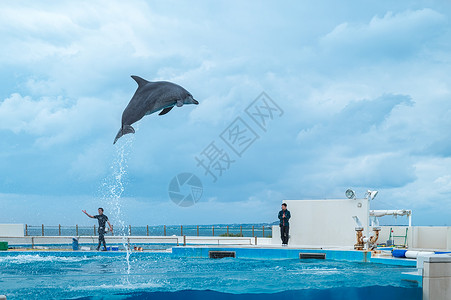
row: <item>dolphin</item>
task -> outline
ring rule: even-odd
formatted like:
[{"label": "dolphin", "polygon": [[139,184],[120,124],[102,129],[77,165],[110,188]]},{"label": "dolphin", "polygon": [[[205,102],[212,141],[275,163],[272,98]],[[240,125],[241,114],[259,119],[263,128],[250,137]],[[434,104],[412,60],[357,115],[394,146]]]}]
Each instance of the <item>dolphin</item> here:
[{"label": "dolphin", "polygon": [[135,133],[134,129],[131,125],[141,119],[145,116],[161,110],[160,115],[165,115],[175,106],[180,107],[184,104],[199,104],[187,90],[176,84],[170,82],[164,81],[150,82],[138,76],[130,76],[137,82],[138,88],[122,114],[122,125],[114,140],[113,145],[122,136],[129,133]]}]

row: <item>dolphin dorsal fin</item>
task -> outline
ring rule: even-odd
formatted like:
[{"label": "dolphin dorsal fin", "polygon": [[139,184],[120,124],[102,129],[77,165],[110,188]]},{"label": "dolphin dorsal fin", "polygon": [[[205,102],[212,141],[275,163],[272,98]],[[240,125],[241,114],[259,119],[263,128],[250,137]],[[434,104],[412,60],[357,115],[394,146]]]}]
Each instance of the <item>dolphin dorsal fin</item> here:
[{"label": "dolphin dorsal fin", "polygon": [[138,76],[133,75],[131,76],[137,83],[139,88],[142,87],[148,83],[150,82]]}]

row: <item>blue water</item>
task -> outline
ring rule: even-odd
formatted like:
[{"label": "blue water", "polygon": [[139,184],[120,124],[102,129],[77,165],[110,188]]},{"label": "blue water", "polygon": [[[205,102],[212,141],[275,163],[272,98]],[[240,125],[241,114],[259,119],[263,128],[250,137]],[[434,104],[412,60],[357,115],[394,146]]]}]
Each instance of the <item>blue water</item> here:
[{"label": "blue water", "polygon": [[267,260],[228,258],[216,260],[212,259],[203,259],[173,258],[169,253],[132,253],[130,257],[130,273],[123,253],[73,253],[69,252],[45,253],[0,253],[0,294],[6,294],[9,299],[251,299],[302,299],[362,299],[369,293],[384,294],[383,299],[408,299],[421,299],[421,290],[411,283],[401,280],[401,273],[413,269],[376,264],[322,260]]}]

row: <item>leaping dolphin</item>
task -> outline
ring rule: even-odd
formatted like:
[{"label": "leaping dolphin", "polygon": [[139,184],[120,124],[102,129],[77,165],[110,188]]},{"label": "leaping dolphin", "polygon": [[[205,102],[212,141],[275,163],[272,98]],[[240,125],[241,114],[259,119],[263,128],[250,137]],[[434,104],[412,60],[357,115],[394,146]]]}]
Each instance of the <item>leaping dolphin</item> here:
[{"label": "leaping dolphin", "polygon": [[122,125],[114,140],[113,145],[122,136],[129,133],[135,133],[134,127],[130,126],[145,116],[161,110],[159,115],[163,115],[167,113],[175,106],[180,107],[184,104],[199,104],[187,90],[176,84],[164,81],[154,82],[150,82],[140,77],[132,75],[131,77],[138,83],[138,88],[122,114]]}]

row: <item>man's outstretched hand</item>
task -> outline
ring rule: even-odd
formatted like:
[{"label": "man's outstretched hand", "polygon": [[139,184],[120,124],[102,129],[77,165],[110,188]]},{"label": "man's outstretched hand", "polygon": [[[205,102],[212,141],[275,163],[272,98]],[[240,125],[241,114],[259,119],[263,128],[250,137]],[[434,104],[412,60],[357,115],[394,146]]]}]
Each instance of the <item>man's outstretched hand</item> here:
[{"label": "man's outstretched hand", "polygon": [[94,217],[87,213],[86,210],[82,210],[82,212],[86,214],[88,217],[93,218],[94,218]]}]

